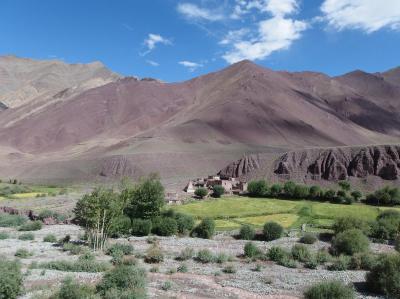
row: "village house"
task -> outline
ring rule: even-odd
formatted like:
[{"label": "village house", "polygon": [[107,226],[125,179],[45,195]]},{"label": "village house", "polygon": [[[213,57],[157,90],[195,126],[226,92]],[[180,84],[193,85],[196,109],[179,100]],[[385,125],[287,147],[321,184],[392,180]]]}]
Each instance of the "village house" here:
[{"label": "village house", "polygon": [[190,181],[184,189],[184,191],[190,194],[194,194],[196,189],[202,187],[206,188],[210,190],[216,185],[221,185],[225,190],[225,194],[241,194],[247,192],[247,182],[240,181],[235,178],[223,179],[219,176],[209,176],[206,178],[198,178],[194,181]]}]

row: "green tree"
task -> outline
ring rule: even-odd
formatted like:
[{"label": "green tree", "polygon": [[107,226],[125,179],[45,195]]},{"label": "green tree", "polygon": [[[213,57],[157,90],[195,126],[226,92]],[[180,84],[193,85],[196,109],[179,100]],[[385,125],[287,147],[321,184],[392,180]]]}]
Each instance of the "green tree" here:
[{"label": "green tree", "polygon": [[213,197],[220,198],[225,192],[225,190],[223,186],[221,185],[214,185],[213,188]]},{"label": "green tree", "polygon": [[206,195],[207,197],[208,191],[206,188],[200,187],[201,188],[197,188],[195,191],[195,195],[201,198],[204,198]]},{"label": "green tree", "polygon": [[121,197],[123,201],[128,203],[128,207],[126,210],[127,215],[132,219],[139,218],[145,219],[149,219],[160,215],[163,207],[165,203],[164,196],[164,188],[162,185],[158,176],[153,174],[147,177],[141,179],[139,183],[131,187],[126,187],[121,193]]},{"label": "green tree", "polygon": [[349,182],[344,180],[343,181],[339,181],[338,184],[341,189],[346,192],[348,192],[350,190],[351,186]]},{"label": "green tree", "polygon": [[260,180],[256,181],[252,181],[248,184],[248,188],[247,190],[250,196],[257,197],[261,197],[265,196],[268,192],[268,186],[265,180]]},{"label": "green tree", "polygon": [[362,193],[360,191],[356,190],[352,192],[351,191],[351,195],[355,202],[358,202],[362,197]]},{"label": "green tree", "polygon": [[309,193],[309,197],[312,199],[318,199],[321,195],[322,190],[321,189],[319,186],[314,185],[310,187]]},{"label": "green tree", "polygon": [[76,204],[74,211],[76,219],[80,225],[84,227],[87,234],[89,243],[93,248],[95,250],[102,250],[109,234],[111,225],[120,217],[122,216],[126,204],[123,199],[121,199],[119,195],[112,190],[107,190],[100,188],[94,190],[91,194],[84,195]]},{"label": "green tree", "polygon": [[278,184],[273,184],[270,189],[270,192],[271,196],[275,197],[280,195],[280,194],[282,190],[282,185]]},{"label": "green tree", "polygon": [[287,181],[284,185],[284,190],[285,196],[290,198],[293,197],[294,197],[295,193],[296,185],[295,183],[291,181]]}]

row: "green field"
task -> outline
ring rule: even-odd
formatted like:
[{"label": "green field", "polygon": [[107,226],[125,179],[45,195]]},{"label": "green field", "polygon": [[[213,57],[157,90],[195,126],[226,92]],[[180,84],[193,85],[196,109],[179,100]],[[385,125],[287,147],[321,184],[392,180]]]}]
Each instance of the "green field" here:
[{"label": "green field", "polygon": [[190,214],[197,219],[208,217],[215,219],[218,230],[230,230],[239,228],[241,224],[249,224],[255,227],[261,227],[266,221],[274,221],[279,223],[286,228],[299,228],[303,223],[312,224],[314,229],[322,229],[329,228],[336,217],[347,216],[358,217],[367,220],[374,220],[379,212],[388,208],[382,208],[360,204],[347,205],[326,203],[307,201],[296,201],[277,199],[238,197],[223,197],[225,198],[193,202],[186,204],[173,207],[177,211]]}]

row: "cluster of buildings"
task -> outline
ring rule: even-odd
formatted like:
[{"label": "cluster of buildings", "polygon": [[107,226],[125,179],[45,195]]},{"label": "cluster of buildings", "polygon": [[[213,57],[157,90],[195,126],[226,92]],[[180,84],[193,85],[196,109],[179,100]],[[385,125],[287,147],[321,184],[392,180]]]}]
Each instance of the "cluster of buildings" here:
[{"label": "cluster of buildings", "polygon": [[211,191],[215,185],[221,185],[225,190],[225,194],[241,194],[247,192],[247,182],[240,181],[235,178],[224,179],[219,176],[209,176],[206,178],[198,178],[194,180],[189,181],[187,185],[184,190],[187,194],[194,194],[197,188],[205,188]]}]

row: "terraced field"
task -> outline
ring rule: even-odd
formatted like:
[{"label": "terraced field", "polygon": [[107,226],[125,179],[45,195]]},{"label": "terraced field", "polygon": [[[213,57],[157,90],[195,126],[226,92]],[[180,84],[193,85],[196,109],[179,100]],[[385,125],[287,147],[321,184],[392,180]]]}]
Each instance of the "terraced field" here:
[{"label": "terraced field", "polygon": [[255,227],[261,227],[266,221],[274,221],[279,223],[286,228],[298,228],[304,223],[309,224],[312,228],[317,230],[330,228],[335,218],[343,216],[352,216],[361,218],[367,220],[371,220],[375,219],[379,212],[387,208],[376,207],[363,204],[346,205],[307,201],[296,201],[277,199],[238,197],[225,197],[220,199],[212,199],[194,202],[174,207],[176,211],[187,213],[192,215],[198,219],[209,217],[216,219],[217,230],[231,230],[239,228],[241,224],[249,224]]}]

